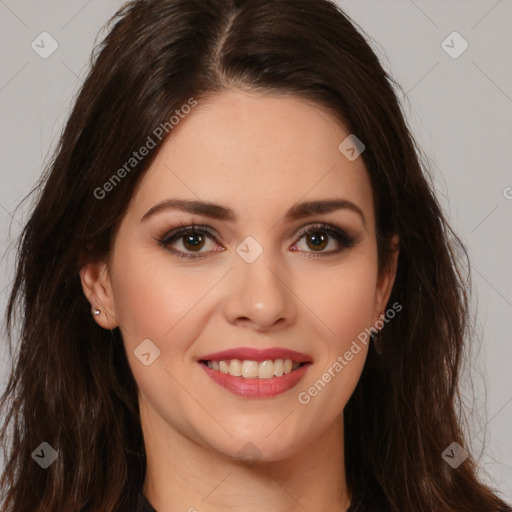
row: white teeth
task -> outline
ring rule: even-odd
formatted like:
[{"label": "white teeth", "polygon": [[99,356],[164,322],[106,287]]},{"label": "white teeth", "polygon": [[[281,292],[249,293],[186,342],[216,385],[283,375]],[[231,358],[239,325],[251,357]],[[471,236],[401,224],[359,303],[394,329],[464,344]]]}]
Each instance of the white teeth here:
[{"label": "white teeth", "polygon": [[266,360],[261,362],[250,360],[242,360],[234,359],[225,361],[207,361],[207,366],[212,369],[220,372],[224,374],[229,374],[233,376],[248,378],[253,378],[268,379],[275,376],[280,377],[291,372],[299,367],[300,363],[287,359]]}]

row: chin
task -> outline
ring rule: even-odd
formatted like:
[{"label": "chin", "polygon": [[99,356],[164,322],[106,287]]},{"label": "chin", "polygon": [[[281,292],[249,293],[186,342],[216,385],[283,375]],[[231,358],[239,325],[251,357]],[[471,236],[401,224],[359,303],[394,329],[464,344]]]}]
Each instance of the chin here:
[{"label": "chin", "polygon": [[287,459],[296,454],[301,450],[304,443],[292,439],[288,440],[277,434],[274,439],[269,439],[266,434],[257,432],[253,436],[249,435],[235,439],[230,439],[226,444],[220,445],[217,443],[209,446],[214,450],[232,460],[239,460],[241,465],[252,466],[259,464],[278,462]]}]

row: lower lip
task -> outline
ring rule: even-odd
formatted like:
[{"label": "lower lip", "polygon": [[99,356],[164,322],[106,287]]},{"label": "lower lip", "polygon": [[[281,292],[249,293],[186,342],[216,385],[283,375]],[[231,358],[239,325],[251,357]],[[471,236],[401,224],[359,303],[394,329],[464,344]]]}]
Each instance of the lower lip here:
[{"label": "lower lip", "polygon": [[280,377],[273,377],[268,379],[250,378],[232,376],[210,368],[203,363],[199,363],[210,378],[215,382],[232,393],[247,398],[266,398],[278,395],[293,388],[297,384],[307,371],[311,363],[306,363],[293,371]]}]

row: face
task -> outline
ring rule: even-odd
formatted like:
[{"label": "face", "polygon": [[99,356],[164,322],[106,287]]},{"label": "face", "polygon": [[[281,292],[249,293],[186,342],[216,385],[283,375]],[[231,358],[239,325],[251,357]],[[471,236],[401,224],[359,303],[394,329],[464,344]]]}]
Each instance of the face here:
[{"label": "face", "polygon": [[[88,265],[82,270],[82,284],[91,303],[103,311],[96,319],[105,329],[119,326],[139,392],[143,429],[155,428],[180,435],[224,455],[235,457],[249,441],[256,447],[262,460],[278,460],[301,450],[342,419],[342,412],[355,387],[365,363],[368,346],[360,341],[354,346],[364,329],[374,325],[385,308],[394,277],[392,273],[378,274],[375,223],[371,183],[362,158],[349,159],[337,148],[350,133],[329,112],[291,96],[271,96],[229,90],[200,103],[174,129],[137,188],[117,232],[110,255],[109,267]],[[217,208],[188,210],[166,201],[213,203]],[[332,201],[330,209],[316,203],[321,201]],[[299,206],[311,202],[310,209]]]}]

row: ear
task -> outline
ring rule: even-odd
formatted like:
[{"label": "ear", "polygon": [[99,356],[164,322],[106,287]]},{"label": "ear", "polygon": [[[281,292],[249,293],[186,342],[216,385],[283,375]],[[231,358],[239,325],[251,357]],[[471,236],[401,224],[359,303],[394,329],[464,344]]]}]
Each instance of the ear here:
[{"label": "ear", "polygon": [[[111,330],[118,326],[115,314],[115,305],[111,281],[108,269],[108,263],[102,260],[85,263],[80,270],[80,274],[81,282],[84,293],[91,305],[91,314],[95,320],[101,327]],[[92,313],[93,310],[101,310],[97,316]]]},{"label": "ear", "polygon": [[376,293],[374,316],[376,317],[374,323],[380,318],[381,314],[385,314],[385,309],[390,297],[393,286],[395,280],[399,253],[399,238],[397,234],[394,234],[390,241],[390,248],[391,252],[390,261],[387,269],[383,270],[378,279]]}]

